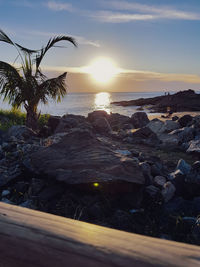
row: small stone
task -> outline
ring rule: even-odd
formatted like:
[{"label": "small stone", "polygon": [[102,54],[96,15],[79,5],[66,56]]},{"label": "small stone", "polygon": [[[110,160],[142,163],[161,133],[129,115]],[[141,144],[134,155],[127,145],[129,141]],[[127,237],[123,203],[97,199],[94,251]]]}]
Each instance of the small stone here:
[{"label": "small stone", "polygon": [[155,197],[160,191],[159,188],[153,185],[150,185],[146,187],[145,190],[151,197]]},{"label": "small stone", "polygon": [[176,189],[174,185],[169,181],[166,183],[165,183],[161,192],[165,202],[167,202],[171,199],[172,199],[175,193]]},{"label": "small stone", "polygon": [[192,165],[192,169],[196,171],[200,172],[200,161],[195,161]]},{"label": "small stone", "polygon": [[173,116],[172,119],[172,121],[176,121],[180,118],[177,116]]},{"label": "small stone", "polygon": [[180,170],[182,173],[186,175],[190,173],[191,169],[191,166],[182,159],[181,158],[178,162],[176,169],[176,170]]},{"label": "small stone", "polygon": [[7,196],[10,195],[10,191],[8,190],[3,190],[1,195],[2,197],[2,198]]},{"label": "small stone", "polygon": [[162,176],[156,176],[154,179],[154,183],[159,186],[163,187],[166,182],[166,178]]},{"label": "small stone", "polygon": [[130,151],[126,150],[119,150],[121,149],[115,151],[115,152],[124,156],[130,156],[132,153]]},{"label": "small stone", "polygon": [[169,174],[168,178],[169,180],[173,180],[178,178],[181,177],[182,179],[183,175],[185,178],[185,176],[181,170],[179,169],[177,169],[177,170]]},{"label": "small stone", "polygon": [[1,202],[8,204],[14,204],[14,203],[6,198],[2,198]]},{"label": "small stone", "polygon": [[146,162],[143,162],[139,163],[139,165],[142,169],[143,174],[145,178],[146,184],[150,184],[152,182],[153,178],[151,174],[151,169],[150,165]]}]

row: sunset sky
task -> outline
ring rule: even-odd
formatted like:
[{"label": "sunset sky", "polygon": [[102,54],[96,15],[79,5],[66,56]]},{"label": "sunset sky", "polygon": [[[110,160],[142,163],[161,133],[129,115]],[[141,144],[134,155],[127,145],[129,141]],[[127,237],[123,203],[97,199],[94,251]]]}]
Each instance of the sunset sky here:
[{"label": "sunset sky", "polygon": [[[181,90],[191,88],[200,90],[200,0],[170,0],[166,1],[150,0],[130,1],[94,0],[54,1],[38,0],[33,1],[27,0],[0,0],[0,28],[6,32],[14,41],[29,48],[37,49],[46,44],[49,38],[55,35],[65,34],[75,37],[79,45],[77,49],[70,44],[64,49],[55,48],[50,51],[43,62],[43,69],[50,76],[58,75],[65,71],[69,71],[67,83],[71,92],[83,91],[87,92],[108,91],[144,91]],[[109,58],[120,71],[109,83],[100,83],[96,81],[85,70],[98,58]],[[0,42],[0,60],[12,62],[16,59],[16,50],[12,47]]]}]

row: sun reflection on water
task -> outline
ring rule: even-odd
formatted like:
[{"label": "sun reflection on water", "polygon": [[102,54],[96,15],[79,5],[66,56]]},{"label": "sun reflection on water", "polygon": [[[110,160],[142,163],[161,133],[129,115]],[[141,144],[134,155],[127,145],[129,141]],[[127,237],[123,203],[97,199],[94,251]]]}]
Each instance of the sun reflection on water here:
[{"label": "sun reflection on water", "polygon": [[111,97],[110,93],[104,92],[100,92],[102,93],[97,93],[95,96],[94,104],[95,108],[95,110],[103,110],[107,112],[109,115],[111,111],[110,107]]}]

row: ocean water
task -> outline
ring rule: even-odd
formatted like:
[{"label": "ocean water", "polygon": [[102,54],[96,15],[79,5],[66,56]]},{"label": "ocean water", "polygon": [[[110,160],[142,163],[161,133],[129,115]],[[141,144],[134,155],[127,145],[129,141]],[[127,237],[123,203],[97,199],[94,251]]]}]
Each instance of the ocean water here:
[{"label": "ocean water", "polygon": [[[125,115],[130,116],[136,111],[137,107],[132,106],[128,107],[117,106],[110,103],[116,101],[131,100],[141,98],[145,98],[157,96],[165,94],[163,92],[121,92],[115,93],[101,92],[99,93],[69,93],[64,97],[60,103],[56,103],[56,102],[50,99],[47,105],[41,104],[39,105],[38,110],[43,114],[47,113],[53,115],[57,115],[61,116],[65,114],[71,114],[82,115],[87,116],[88,113],[97,110],[105,110],[109,113],[119,113]],[[11,109],[8,103],[4,102],[0,99],[1,109]]]}]

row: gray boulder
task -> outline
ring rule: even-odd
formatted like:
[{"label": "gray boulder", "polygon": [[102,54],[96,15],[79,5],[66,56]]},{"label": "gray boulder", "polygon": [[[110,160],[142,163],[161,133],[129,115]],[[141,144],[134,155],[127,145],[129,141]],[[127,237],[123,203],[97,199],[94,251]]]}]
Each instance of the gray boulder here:
[{"label": "gray boulder", "polygon": [[98,133],[108,133],[112,131],[111,127],[108,121],[105,117],[100,117],[98,118],[92,122],[92,125],[97,132]]},{"label": "gray boulder", "polygon": [[185,128],[178,129],[171,132],[170,131],[170,135],[176,136],[179,140],[179,142],[183,143],[191,141],[194,137],[195,131],[193,127],[183,127]]},{"label": "gray boulder", "polygon": [[76,115],[68,114],[70,115],[65,115],[61,118],[57,127],[56,126],[55,134],[60,133],[66,132],[73,128],[77,128],[75,127],[82,128],[89,128],[90,126],[87,122],[84,116]]},{"label": "gray boulder", "polygon": [[168,133],[179,128],[180,128],[180,126],[178,122],[170,120],[166,120],[161,128],[158,133]]},{"label": "gray boulder", "polygon": [[166,182],[166,178],[162,176],[156,176],[156,178],[155,176],[153,180],[155,184],[155,185],[161,187],[159,186],[163,187]]},{"label": "gray boulder", "polygon": [[165,133],[168,133],[176,129],[180,128],[180,126],[178,122],[170,120],[167,120],[164,122],[158,119],[156,119],[152,120],[149,124],[148,122],[147,127],[151,129],[152,131],[158,135]]},{"label": "gray boulder", "polygon": [[136,129],[139,128],[145,127],[149,122],[149,120],[147,114],[144,112],[137,112],[135,113],[134,113],[131,117],[130,121]]},{"label": "gray boulder", "polygon": [[112,130],[117,131],[119,131],[121,129],[129,129],[133,128],[133,126],[130,122],[130,117],[116,113],[111,113],[107,118],[108,121],[112,129]]},{"label": "gray boulder", "polygon": [[73,129],[64,136],[59,142],[44,148],[41,148],[38,152],[31,154],[31,164],[36,173],[44,174],[54,180],[62,181],[68,184],[84,184],[97,182],[99,183],[119,181],[125,181],[142,185],[146,182],[142,172],[137,162],[114,151],[110,147],[100,140],[95,137],[90,131],[81,129]]},{"label": "gray boulder", "polygon": [[155,145],[159,144],[159,140],[157,136],[151,129],[147,127],[143,127],[143,128],[137,130],[131,133],[132,138],[132,142],[135,143],[140,143],[150,145]]},{"label": "gray boulder", "polygon": [[188,114],[189,115],[185,115],[181,117],[178,121],[181,127],[186,127],[193,119],[193,117],[192,116]]},{"label": "gray boulder", "polygon": [[92,123],[92,121],[93,123],[96,119],[101,118],[103,117],[108,119],[109,115],[106,111],[102,110],[98,110],[94,111],[88,114],[87,120]]},{"label": "gray boulder", "polygon": [[47,126],[49,127],[52,133],[55,131],[60,122],[61,118],[60,116],[50,116],[48,120]]},{"label": "gray boulder", "polygon": [[34,136],[36,136],[36,133],[31,129],[23,125],[15,125],[17,126],[12,126],[8,131],[8,136],[11,137],[15,137],[17,139],[21,139],[26,140]]},{"label": "gray boulder", "polygon": [[156,134],[160,133],[160,131],[164,124],[164,122],[158,119],[154,119],[150,121],[147,125],[147,126],[150,130]]}]

